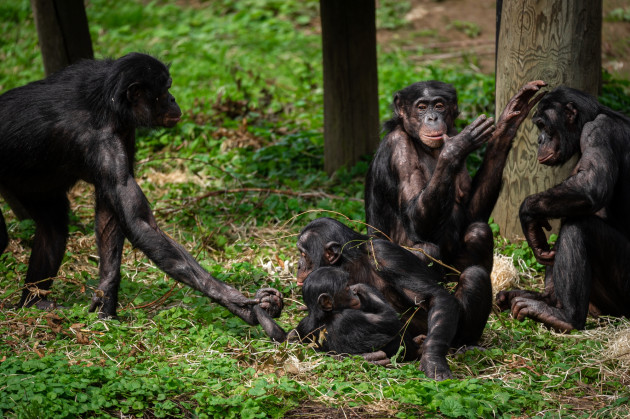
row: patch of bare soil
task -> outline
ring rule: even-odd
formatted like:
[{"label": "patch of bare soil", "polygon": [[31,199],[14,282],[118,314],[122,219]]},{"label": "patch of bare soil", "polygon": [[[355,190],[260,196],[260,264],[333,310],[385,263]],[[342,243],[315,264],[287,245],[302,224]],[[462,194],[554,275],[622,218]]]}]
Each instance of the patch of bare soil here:
[{"label": "patch of bare soil", "polygon": [[[480,71],[489,74],[494,73],[496,21],[496,0],[411,0],[411,8],[405,17],[411,28],[399,30],[378,30],[378,43],[386,48],[389,42],[401,43],[411,48],[419,46],[429,51],[419,58],[419,62],[428,62],[438,59],[446,62],[459,60],[477,66]],[[630,79],[630,22],[612,22],[606,19],[612,10],[630,7],[628,0],[603,0],[602,65],[615,76]]]}]

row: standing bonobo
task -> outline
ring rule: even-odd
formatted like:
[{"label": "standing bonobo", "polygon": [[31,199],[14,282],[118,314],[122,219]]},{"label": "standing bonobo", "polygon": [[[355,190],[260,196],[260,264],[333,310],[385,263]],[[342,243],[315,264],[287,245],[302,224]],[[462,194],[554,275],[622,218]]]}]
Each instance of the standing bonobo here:
[{"label": "standing bonobo", "polygon": [[[135,127],[173,127],[180,119],[181,111],[170,92],[171,80],[168,69],[162,62],[148,55],[133,53],[116,60],[87,60],[68,67],[45,79],[8,91],[0,96],[0,184],[0,189],[21,206],[36,223],[36,230],[20,305],[47,308],[55,305],[41,298],[36,290],[49,289],[62,261],[68,235],[68,190],[80,179],[95,186],[95,227],[99,258],[100,283],[90,306],[91,311],[98,309],[101,317],[116,316],[121,260],[124,238],[128,239],[171,277],[203,293],[249,323],[257,324],[251,305],[259,301],[248,299],[232,287],[214,278],[200,266],[187,251],[159,229],[148,202],[134,178]],[[276,314],[282,303],[278,291],[267,293],[262,305]],[[8,239],[4,218],[0,213],[0,253],[7,247]]]},{"label": "standing bonobo", "polygon": [[[472,275],[481,276],[473,280],[486,282],[489,286],[493,260],[493,237],[487,222],[498,197],[504,165],[517,129],[540,97],[532,98],[545,84],[541,81],[534,81],[527,84],[512,98],[500,117],[495,131],[492,119],[482,115],[458,134],[453,125],[458,113],[457,95],[453,86],[437,81],[417,82],[396,93],[393,101],[394,117],[383,125],[387,132],[376,153],[368,171],[365,190],[366,219],[370,233],[386,237],[403,246],[420,249],[432,258],[436,258],[460,271],[459,282],[471,280]],[[467,156],[488,141],[484,160],[475,177],[471,178],[465,166]],[[413,252],[426,262],[430,259],[420,252]],[[492,300],[492,292],[483,298]]]},{"label": "standing bonobo", "polygon": [[[532,120],[540,130],[537,162],[551,166],[560,165],[577,153],[580,158],[570,176],[559,184],[545,191],[527,197],[521,206],[519,215],[524,234],[538,261],[546,266],[545,293],[517,290],[500,292],[496,298],[501,309],[511,309],[512,315],[520,320],[529,317],[560,331],[584,328],[590,302],[593,314],[623,315],[630,316],[630,180],[630,118],[601,105],[596,99],[580,91],[566,87],[559,87],[546,95],[539,104]],[[553,251],[548,245],[543,229],[549,229],[548,219],[562,219],[559,235]]]}]

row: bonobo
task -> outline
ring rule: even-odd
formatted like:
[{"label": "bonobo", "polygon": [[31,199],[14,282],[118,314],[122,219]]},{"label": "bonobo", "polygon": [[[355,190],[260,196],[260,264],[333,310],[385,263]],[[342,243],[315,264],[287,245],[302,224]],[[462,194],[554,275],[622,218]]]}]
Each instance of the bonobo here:
[{"label": "bonobo", "polygon": [[[98,309],[100,318],[116,316],[122,251],[125,236],[171,277],[199,291],[251,324],[258,322],[251,306],[259,301],[247,298],[234,288],[214,278],[200,266],[186,250],[158,228],[147,199],[134,179],[135,127],[173,127],[180,119],[181,111],[170,92],[171,80],[168,69],[162,62],[148,55],[133,53],[116,60],[87,60],[68,67],[46,78],[5,92],[0,97],[0,189],[21,206],[36,223],[36,230],[20,305],[48,308],[55,304],[41,298],[37,290],[49,290],[62,261],[68,235],[68,190],[80,179],[95,186],[95,227],[99,258],[100,284],[92,299],[90,311]],[[279,292],[268,292],[263,305],[277,314],[282,301]],[[7,247],[8,239],[4,218],[0,213],[0,253]]]},{"label": "bonobo", "polygon": [[[576,154],[580,157],[571,174],[559,184],[545,191],[528,196],[521,205],[519,214],[523,232],[538,261],[546,267],[544,293],[517,290],[500,292],[496,298],[501,309],[511,309],[512,315],[519,320],[529,317],[559,331],[584,328],[590,304],[591,313],[630,316],[630,204],[630,184],[627,177],[630,172],[630,118],[599,104],[596,99],[580,91],[566,87],[559,87],[548,94],[539,104],[532,120],[539,129],[538,163],[552,166],[563,164]],[[549,229],[548,219],[562,219],[557,241],[553,249],[549,247],[543,229]]]},{"label": "bonobo", "polygon": [[[482,275],[475,281],[486,281],[489,288],[493,259],[493,236],[487,223],[499,194],[503,169],[517,129],[540,97],[532,98],[544,84],[541,80],[526,84],[510,101],[500,117],[495,131],[492,119],[482,115],[458,134],[453,123],[459,114],[456,91],[451,85],[436,81],[423,81],[404,88],[394,95],[393,104],[394,116],[383,125],[386,133],[374,157],[367,174],[365,189],[365,203],[368,232],[393,241],[403,246],[423,250],[413,253],[424,260],[437,259],[461,272],[461,279],[473,275]],[[473,180],[465,168],[466,156],[488,142],[483,162]],[[492,293],[483,298],[492,300]]]},{"label": "bonobo", "polygon": [[444,379],[453,377],[445,357],[449,348],[476,344],[483,331],[492,305],[491,286],[478,271],[483,271],[481,267],[470,267],[472,274],[461,279],[452,295],[438,282],[441,278],[436,266],[430,266],[399,245],[386,240],[373,238],[356,232],[338,221],[328,218],[319,218],[309,223],[299,235],[297,245],[300,255],[298,263],[298,284],[302,284],[307,276],[314,270],[322,266],[336,266],[349,273],[349,284],[368,284],[383,294],[386,300],[400,314],[410,336],[426,335],[422,348],[421,369],[431,378]]},{"label": "bonobo", "polygon": [[[302,290],[303,299],[309,314],[300,321],[297,328],[287,333],[277,325],[266,311],[257,305],[254,309],[258,315],[258,321],[269,336],[276,341],[294,340],[309,341],[315,344],[316,350],[340,354],[356,354],[376,363],[384,363],[397,354],[402,346],[402,359],[406,361],[418,359],[418,347],[414,341],[404,333],[404,325],[400,321],[396,312],[377,290],[365,284],[349,285],[348,273],[338,268],[322,267],[312,272],[305,281]],[[263,289],[258,291],[256,298],[263,300],[267,297],[267,290]]]}]

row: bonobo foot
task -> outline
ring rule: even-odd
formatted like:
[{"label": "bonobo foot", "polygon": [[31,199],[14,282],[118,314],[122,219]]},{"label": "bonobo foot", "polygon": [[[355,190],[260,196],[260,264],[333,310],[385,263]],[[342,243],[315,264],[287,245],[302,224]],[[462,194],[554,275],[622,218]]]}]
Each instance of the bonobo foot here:
[{"label": "bonobo foot", "polygon": [[538,292],[516,289],[517,290],[504,291],[500,291],[496,296],[496,303],[500,311],[504,311],[512,309],[512,300],[518,297],[522,297],[535,300],[540,300],[547,301],[548,297],[544,294]]},{"label": "bonobo foot", "polygon": [[51,300],[42,299],[34,303],[25,305],[25,307],[34,306],[39,309],[49,311],[58,308],[65,308],[56,304],[56,302]]},{"label": "bonobo foot", "polygon": [[116,299],[112,298],[111,296],[107,296],[103,290],[97,289],[92,297],[88,312],[94,312],[98,310],[98,315],[99,319],[117,319],[117,314],[116,310],[117,303]]},{"label": "bonobo foot", "polygon": [[445,357],[437,355],[433,355],[424,353],[420,361],[420,370],[426,374],[428,378],[432,378],[438,381],[440,381],[453,378],[453,377]]},{"label": "bonobo foot", "polygon": [[384,366],[391,364],[390,358],[386,354],[384,351],[379,351],[374,352],[357,354],[342,354],[330,353],[328,354],[337,360],[342,360],[350,356],[361,356],[364,360],[377,365]]},{"label": "bonobo foot", "polygon": [[513,317],[521,321],[528,317],[540,322],[553,329],[559,332],[565,332],[571,330],[584,328],[572,324],[567,321],[562,310],[548,305],[543,301],[531,299],[524,297],[516,297],[512,299],[511,313]]}]

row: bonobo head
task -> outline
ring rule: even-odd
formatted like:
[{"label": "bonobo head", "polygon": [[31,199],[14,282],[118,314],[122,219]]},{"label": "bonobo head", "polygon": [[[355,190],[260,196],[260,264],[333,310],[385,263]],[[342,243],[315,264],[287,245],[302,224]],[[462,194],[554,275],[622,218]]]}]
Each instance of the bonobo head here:
[{"label": "bonobo head", "polygon": [[357,260],[360,254],[358,245],[367,240],[366,236],[360,234],[338,221],[327,217],[323,217],[310,222],[301,232],[297,241],[297,247],[300,252],[300,257],[298,262],[297,283],[302,286],[307,276],[314,270],[322,266],[340,266]]},{"label": "bonobo head", "polygon": [[106,85],[115,86],[115,92],[112,93],[111,100],[114,112],[120,116],[126,116],[132,120],[136,126],[154,126],[173,127],[180,121],[181,111],[175,99],[169,92],[172,82],[167,66],[155,58],[145,54],[137,53],[131,53],[113,61],[113,67]]},{"label": "bonobo head", "polygon": [[397,125],[402,124],[404,131],[410,136],[420,141],[429,148],[436,149],[443,146],[445,138],[453,128],[455,119],[459,115],[456,90],[452,85],[437,81],[425,81],[415,83],[397,92],[394,96],[393,104],[394,112],[394,118],[385,124],[385,128],[391,130]]},{"label": "bonobo head", "polygon": [[547,94],[539,103],[536,111],[532,117],[532,121],[540,131],[538,139],[538,159],[539,163],[551,166],[563,164],[579,151],[581,132],[586,123],[595,119],[602,108],[595,98],[581,91],[563,86],[561,86]]},{"label": "bonobo head", "polygon": [[314,315],[322,315],[329,314],[350,308],[355,309],[361,309],[361,302],[354,290],[348,285],[349,277],[348,273],[339,268],[331,267],[323,267],[317,269],[310,273],[304,282],[302,291],[303,299],[310,313]]}]

